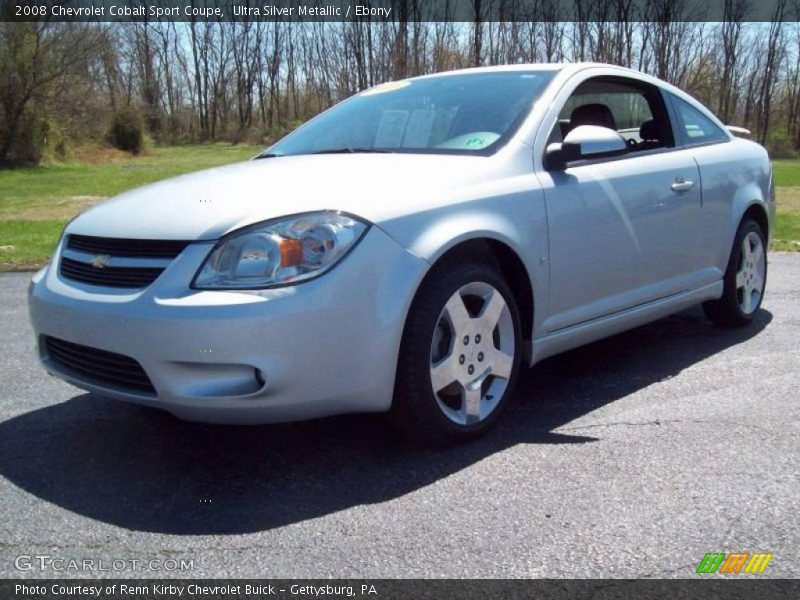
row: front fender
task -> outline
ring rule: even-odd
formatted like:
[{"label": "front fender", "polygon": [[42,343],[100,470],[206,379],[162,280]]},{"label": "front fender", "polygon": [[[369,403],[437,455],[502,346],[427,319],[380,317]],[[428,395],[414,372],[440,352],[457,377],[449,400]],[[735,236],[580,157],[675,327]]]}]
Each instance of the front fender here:
[{"label": "front fender", "polygon": [[[495,194],[491,196],[474,193],[428,210],[403,216],[380,224],[383,229],[409,251],[423,259],[432,266],[448,251],[466,241],[486,239],[503,243],[516,253],[525,267],[533,290],[535,307],[546,307],[549,278],[549,249],[546,212],[543,193],[539,188],[537,179],[532,175],[510,179],[502,187],[495,182],[492,187]],[[534,336],[545,311],[537,310],[534,316]],[[499,186],[504,189],[497,193]]]}]

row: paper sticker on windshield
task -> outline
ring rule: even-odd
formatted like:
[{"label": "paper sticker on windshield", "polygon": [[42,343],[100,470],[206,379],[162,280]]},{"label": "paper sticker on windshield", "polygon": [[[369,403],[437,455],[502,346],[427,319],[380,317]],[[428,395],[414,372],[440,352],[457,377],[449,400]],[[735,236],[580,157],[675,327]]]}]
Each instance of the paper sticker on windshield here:
[{"label": "paper sticker on windshield", "polygon": [[407,87],[412,83],[409,81],[392,81],[394,82],[389,82],[375,86],[364,91],[359,95],[363,96],[374,95],[398,90]]},{"label": "paper sticker on windshield", "polygon": [[458,136],[444,142],[436,146],[439,148],[468,150],[480,150],[492,144],[500,137],[497,133],[491,132],[476,132]]},{"label": "paper sticker on windshield", "polygon": [[407,110],[394,109],[384,111],[379,125],[374,144],[376,147],[387,148],[393,148],[400,147],[401,145],[409,115]]},{"label": "paper sticker on windshield", "polygon": [[428,109],[418,109],[413,110],[407,123],[402,145],[406,148],[426,148],[429,144],[430,136],[436,115],[436,111]]}]

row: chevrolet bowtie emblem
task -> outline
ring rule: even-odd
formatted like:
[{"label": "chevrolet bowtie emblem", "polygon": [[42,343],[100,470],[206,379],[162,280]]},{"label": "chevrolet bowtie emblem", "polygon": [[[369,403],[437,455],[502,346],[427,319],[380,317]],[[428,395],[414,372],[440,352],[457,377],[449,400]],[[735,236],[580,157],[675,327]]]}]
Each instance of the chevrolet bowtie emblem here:
[{"label": "chevrolet bowtie emblem", "polygon": [[91,264],[94,268],[101,269],[105,268],[109,264],[111,260],[111,256],[106,254],[99,254],[92,259]]}]

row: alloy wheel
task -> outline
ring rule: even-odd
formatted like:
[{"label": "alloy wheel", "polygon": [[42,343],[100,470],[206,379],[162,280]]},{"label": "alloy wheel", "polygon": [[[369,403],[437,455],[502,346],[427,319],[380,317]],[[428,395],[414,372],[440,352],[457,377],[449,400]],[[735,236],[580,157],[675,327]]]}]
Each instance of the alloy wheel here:
[{"label": "alloy wheel", "polygon": [[739,306],[743,313],[748,315],[753,313],[759,305],[763,292],[766,270],[766,257],[761,238],[756,232],[751,231],[743,238],[742,243],[739,267],[736,274],[736,284]]},{"label": "alloy wheel", "polygon": [[430,356],[430,379],[439,407],[446,417],[458,425],[471,425],[484,420],[497,408],[506,390],[513,369],[516,346],[514,324],[509,306],[501,293],[489,283],[473,282],[463,286],[450,297],[440,314],[433,337]]}]

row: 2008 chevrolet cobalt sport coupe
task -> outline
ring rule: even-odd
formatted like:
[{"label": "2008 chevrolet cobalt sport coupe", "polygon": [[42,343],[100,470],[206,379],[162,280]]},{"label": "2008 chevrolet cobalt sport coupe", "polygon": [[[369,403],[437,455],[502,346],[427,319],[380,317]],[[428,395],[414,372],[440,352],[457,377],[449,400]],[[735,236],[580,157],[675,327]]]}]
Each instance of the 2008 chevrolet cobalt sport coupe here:
[{"label": "2008 chevrolet cobalt sport coupe", "polygon": [[42,364],[50,373],[97,394],[161,408],[188,420],[230,423],[279,422],[343,413],[386,411],[399,426],[419,437],[437,440],[475,435],[490,426],[510,397],[521,368],[555,354],[701,303],[712,321],[730,326],[750,323],[763,298],[767,268],[766,251],[775,209],[771,166],[763,147],[735,136],[706,108],[677,88],[635,71],[597,64],[521,66],[465,70],[378,85],[340,103],[281,140],[252,161],[175,178],[127,192],[81,214],[67,226],[49,265],[35,275],[30,290],[30,311]]}]

